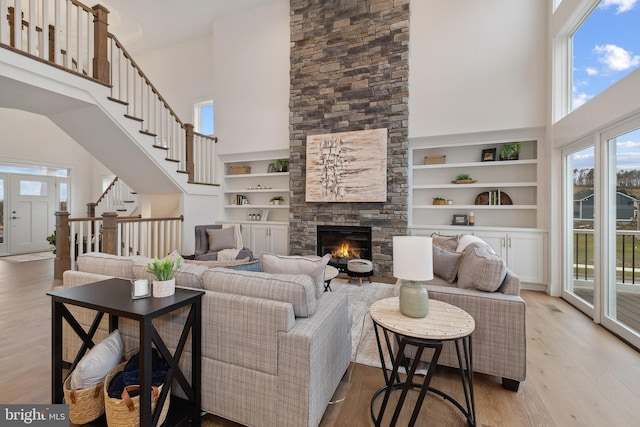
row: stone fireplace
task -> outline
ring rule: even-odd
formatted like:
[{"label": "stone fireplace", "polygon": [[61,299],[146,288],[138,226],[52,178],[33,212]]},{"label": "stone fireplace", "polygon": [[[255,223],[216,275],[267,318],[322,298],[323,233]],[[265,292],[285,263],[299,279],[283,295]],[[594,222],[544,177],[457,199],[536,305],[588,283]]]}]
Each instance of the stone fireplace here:
[{"label": "stone fireplace", "polygon": [[337,268],[342,272],[346,271],[347,262],[351,259],[364,259],[371,260],[371,227],[347,226],[335,226],[317,225],[317,254],[319,257],[329,253],[333,256],[328,264]]},{"label": "stone fireplace", "polygon": [[[392,278],[392,236],[407,234],[408,150],[408,80],[409,0],[346,0],[338,2],[291,0],[290,5],[290,138],[289,178],[290,182],[290,253],[298,255],[319,254],[316,227],[341,225],[371,228],[371,260],[374,265],[374,275]],[[305,202],[307,135],[388,128],[386,181],[387,197],[385,202]]]}]

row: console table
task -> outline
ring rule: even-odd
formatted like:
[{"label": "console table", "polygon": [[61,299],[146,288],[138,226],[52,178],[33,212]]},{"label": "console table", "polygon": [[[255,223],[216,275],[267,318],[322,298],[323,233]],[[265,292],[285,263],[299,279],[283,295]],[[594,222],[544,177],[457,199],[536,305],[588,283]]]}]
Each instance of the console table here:
[{"label": "console table", "polygon": [[[85,285],[48,292],[52,299],[52,403],[63,403],[63,399],[62,320],[65,319],[81,339],[83,343],[69,370],[71,373],[86,351],[95,345],[93,338],[105,313],[108,314],[110,331],[117,329],[119,316],[139,321],[140,350],[139,354],[141,370],[140,379],[140,426],[146,427],[156,425],[160,410],[151,413],[151,354],[152,342],[171,368],[165,383],[170,384],[176,380],[189,400],[166,396],[170,387],[164,387],[156,407],[161,408],[164,400],[171,397],[171,406],[164,424],[174,426],[187,425],[190,420],[192,426],[200,426],[201,346],[201,299],[203,291],[176,288],[175,294],[169,297],[136,299],[131,299],[131,284],[129,280],[114,278]],[[153,319],[176,310],[182,307],[191,307],[174,355],[172,355],[152,323]],[[65,306],[66,304],[97,310],[97,314],[90,329],[87,333]],[[191,333],[192,379],[190,385],[178,364],[186,343],[190,331]]]},{"label": "console table", "polygon": [[[475,321],[467,312],[450,304],[435,300],[429,301],[429,314],[424,318],[410,318],[400,313],[398,296],[378,301],[371,306],[370,313],[374,326],[385,384],[372,397],[370,407],[371,417],[376,426],[380,427],[392,390],[402,389],[390,426],[395,426],[408,392],[411,388],[421,388],[410,420],[409,427],[415,424],[427,391],[435,393],[454,404],[465,416],[469,425],[476,426],[473,386],[472,353],[471,335],[475,328]],[[454,341],[459,363],[459,369],[465,398],[466,408],[449,395],[429,385],[435,371],[444,341]],[[421,384],[413,381],[425,347],[434,350],[424,380]],[[386,367],[383,342],[393,365],[390,376]],[[384,392],[384,398],[377,416],[374,413],[374,402]],[[405,350],[415,348],[415,355],[411,362],[405,355]],[[404,381],[400,380],[399,371],[400,366],[405,368],[407,375]],[[392,343],[390,335],[395,337],[396,345]]]}]

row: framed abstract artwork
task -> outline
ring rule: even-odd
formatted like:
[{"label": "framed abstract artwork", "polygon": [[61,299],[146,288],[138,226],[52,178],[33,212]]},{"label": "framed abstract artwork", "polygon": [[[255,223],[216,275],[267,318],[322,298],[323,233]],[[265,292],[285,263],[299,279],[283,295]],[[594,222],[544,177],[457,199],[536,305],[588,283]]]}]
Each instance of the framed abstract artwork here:
[{"label": "framed abstract artwork", "polygon": [[387,128],[367,130],[315,135],[307,136],[306,153],[306,202],[387,202]]}]

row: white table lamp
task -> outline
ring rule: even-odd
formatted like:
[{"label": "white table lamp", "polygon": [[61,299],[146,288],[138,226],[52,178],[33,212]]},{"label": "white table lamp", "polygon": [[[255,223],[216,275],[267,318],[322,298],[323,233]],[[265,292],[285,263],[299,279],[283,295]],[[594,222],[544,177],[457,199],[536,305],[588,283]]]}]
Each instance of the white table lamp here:
[{"label": "white table lamp", "polygon": [[427,289],[418,281],[425,281],[433,279],[432,238],[424,236],[393,236],[393,273],[395,277],[403,281],[399,294],[400,310],[403,315],[416,318],[423,318],[428,314],[429,304]]}]

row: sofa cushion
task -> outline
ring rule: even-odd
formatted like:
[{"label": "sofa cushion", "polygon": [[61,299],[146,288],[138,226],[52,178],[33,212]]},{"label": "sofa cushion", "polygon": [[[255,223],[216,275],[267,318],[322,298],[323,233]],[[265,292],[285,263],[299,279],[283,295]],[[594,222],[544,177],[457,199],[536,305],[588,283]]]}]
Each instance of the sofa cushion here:
[{"label": "sofa cushion", "polygon": [[249,263],[249,257],[245,257],[245,258],[233,260],[226,261],[218,260],[185,260],[185,263],[204,266],[208,268],[223,267],[232,267],[240,265]]},{"label": "sofa cushion", "polygon": [[219,251],[225,249],[231,249],[236,247],[235,232],[233,227],[226,227],[228,228],[216,229],[207,229],[206,232],[208,236],[209,242],[209,252],[214,252]]},{"label": "sofa cushion", "polygon": [[460,262],[464,254],[449,250],[448,250],[436,244],[433,244],[433,270],[434,274],[450,283],[455,281]]},{"label": "sofa cushion", "polygon": [[[183,263],[179,269],[174,272],[177,286],[187,287],[199,289],[203,289],[203,274],[207,269],[207,267],[200,265],[187,263]],[[151,282],[156,279],[155,275],[146,271],[147,264],[154,261],[153,259],[139,256],[134,258],[132,263],[133,277],[136,279],[147,279]]]},{"label": "sofa cushion", "polygon": [[77,261],[78,271],[106,275],[113,277],[125,278],[129,279],[134,277],[132,267],[132,257],[125,257],[103,253],[95,252],[90,252],[78,256]]},{"label": "sofa cushion", "polygon": [[263,253],[261,257],[262,269],[264,272],[278,274],[307,274],[312,278],[316,286],[316,298],[320,297],[324,291],[324,272],[327,265],[331,258],[331,254],[327,254],[322,257],[312,256],[285,256],[267,253]]},{"label": "sofa cushion", "polygon": [[507,270],[504,260],[497,255],[487,244],[481,243],[474,243],[466,247],[458,272],[458,288],[471,288],[488,292],[494,292],[500,287],[506,276]]},{"label": "sofa cushion", "polygon": [[436,233],[432,233],[431,238],[432,236],[433,243],[439,246],[448,250],[455,251],[458,245],[458,235],[451,236],[447,235],[443,235]]},{"label": "sofa cushion", "polygon": [[97,344],[82,358],[73,371],[71,376],[70,385],[71,389],[77,390],[92,387],[103,381],[107,374],[120,363],[122,358],[123,344],[118,330],[116,329],[108,336]]},{"label": "sofa cushion", "polygon": [[315,285],[311,277],[305,274],[273,274],[261,272],[237,271],[226,268],[214,268],[206,271],[203,276],[203,285],[205,290],[220,292],[289,303],[292,304],[295,317],[308,317],[315,313],[317,306],[317,300],[315,294]]}]

